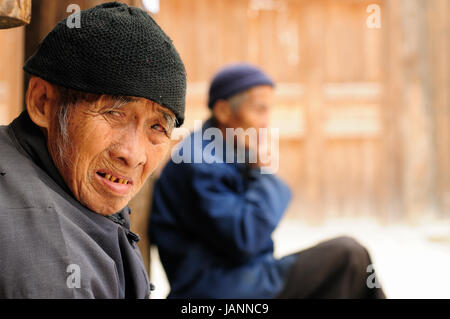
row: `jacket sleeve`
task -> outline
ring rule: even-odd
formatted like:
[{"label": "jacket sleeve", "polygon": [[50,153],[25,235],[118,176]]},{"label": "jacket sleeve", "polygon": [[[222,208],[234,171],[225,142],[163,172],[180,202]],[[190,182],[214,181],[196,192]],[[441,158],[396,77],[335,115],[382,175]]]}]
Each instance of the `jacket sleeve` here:
[{"label": "jacket sleeve", "polygon": [[222,169],[215,169],[214,165],[200,166],[207,169],[195,169],[192,178],[193,200],[196,219],[191,216],[184,216],[184,221],[191,230],[195,232],[221,252],[226,254],[238,262],[244,261],[272,246],[271,234],[279,222],[290,200],[290,190],[277,176],[260,174],[258,169],[252,169],[247,179],[247,184],[243,189],[238,187],[235,179],[242,177]]}]

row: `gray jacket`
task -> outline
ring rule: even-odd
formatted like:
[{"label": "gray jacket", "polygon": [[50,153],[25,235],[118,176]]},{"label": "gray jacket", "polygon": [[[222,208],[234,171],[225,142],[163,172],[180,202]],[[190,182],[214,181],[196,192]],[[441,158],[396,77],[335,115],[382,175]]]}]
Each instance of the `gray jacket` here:
[{"label": "gray jacket", "polygon": [[0,126],[0,298],[149,298],[149,282],[137,244],[138,237],[129,231],[129,212],[128,208],[109,218],[96,214],[80,204],[71,194],[54,165],[48,153],[43,134],[25,112],[8,126]]}]

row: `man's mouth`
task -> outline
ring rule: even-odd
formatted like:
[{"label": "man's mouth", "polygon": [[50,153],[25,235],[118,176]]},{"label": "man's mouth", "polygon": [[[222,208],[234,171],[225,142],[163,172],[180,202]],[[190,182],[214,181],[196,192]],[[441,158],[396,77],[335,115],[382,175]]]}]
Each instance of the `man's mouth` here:
[{"label": "man's mouth", "polygon": [[97,173],[98,175],[114,183],[124,184],[126,185],[132,183],[127,179],[118,177],[111,174],[104,173],[98,172]]},{"label": "man's mouth", "polygon": [[121,196],[129,195],[128,194],[132,188],[133,182],[131,179],[123,176],[119,176],[113,173],[109,172],[101,171],[97,171],[96,174],[97,179],[101,184],[112,192]]}]

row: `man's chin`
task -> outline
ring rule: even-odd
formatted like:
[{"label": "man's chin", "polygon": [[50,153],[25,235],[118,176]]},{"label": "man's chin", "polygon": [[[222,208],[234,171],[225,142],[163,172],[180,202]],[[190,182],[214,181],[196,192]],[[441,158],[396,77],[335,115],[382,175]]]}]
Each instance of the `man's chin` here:
[{"label": "man's chin", "polygon": [[125,208],[128,203],[124,203],[126,204],[117,204],[113,205],[109,204],[101,205],[85,204],[85,206],[95,213],[105,216],[110,216],[119,212],[120,211]]}]

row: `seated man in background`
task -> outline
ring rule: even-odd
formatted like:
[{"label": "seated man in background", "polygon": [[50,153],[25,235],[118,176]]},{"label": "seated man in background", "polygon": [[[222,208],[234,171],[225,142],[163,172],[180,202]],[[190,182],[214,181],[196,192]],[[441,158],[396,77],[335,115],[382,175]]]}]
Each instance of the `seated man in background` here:
[{"label": "seated man in background", "polygon": [[[369,289],[366,283],[368,275],[366,271],[371,261],[366,249],[351,238],[343,237],[324,242],[307,250],[279,259],[274,258],[271,235],[281,219],[290,200],[290,189],[274,174],[263,174],[261,168],[269,163],[259,160],[251,162],[250,157],[255,151],[247,137],[227,134],[227,129],[267,128],[274,95],[274,84],[270,78],[256,67],[246,64],[235,64],[222,69],[213,79],[209,93],[209,106],[213,115],[203,126],[199,135],[195,132],[181,143],[184,161],[170,161],[164,169],[155,186],[150,225],[150,236],[157,247],[171,287],[169,298],[380,298],[385,296],[380,288]],[[211,139],[199,139],[198,136],[209,136],[212,128],[223,133],[223,150],[218,147],[209,156],[206,151]],[[244,164],[234,155],[229,144],[246,149]],[[266,140],[258,136],[258,144]]]},{"label": "seated man in background", "polygon": [[81,12],[81,28],[69,28],[64,19],[47,36],[36,53],[27,62],[24,69],[32,75],[26,94],[26,110],[8,126],[0,127],[0,283],[0,298],[149,298],[150,290],[147,274],[137,244],[139,237],[130,231],[128,203],[140,189],[170,148],[170,135],[174,126],[183,124],[184,117],[186,79],[184,66],[171,41],[148,14],[140,9],[115,2],[104,4]]}]

